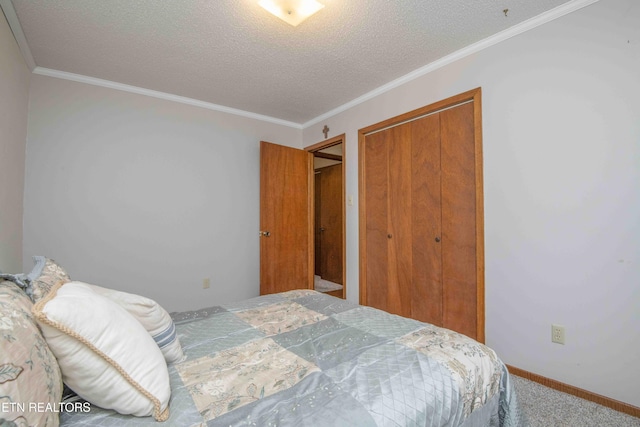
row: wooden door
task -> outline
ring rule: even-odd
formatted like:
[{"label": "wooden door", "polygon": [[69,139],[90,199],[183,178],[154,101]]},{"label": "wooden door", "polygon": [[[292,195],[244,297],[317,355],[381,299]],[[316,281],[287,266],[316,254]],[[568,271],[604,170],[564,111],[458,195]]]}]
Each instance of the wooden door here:
[{"label": "wooden door", "polygon": [[321,194],[316,195],[316,207],[318,220],[315,227],[319,238],[319,244],[315,246],[321,252],[316,258],[320,264],[319,274],[323,279],[343,285],[343,252],[342,248],[343,240],[342,195],[342,163],[318,169],[316,179],[320,181],[315,190]]},{"label": "wooden door", "polygon": [[314,175],[314,269],[315,275],[320,276],[322,275],[322,266],[321,262],[322,258],[321,236],[321,232],[319,224],[321,223],[321,193],[322,195],[321,186],[322,185],[320,172],[315,172]]},{"label": "wooden door", "polygon": [[439,117],[434,115],[382,130],[366,137],[365,152],[366,195],[366,213],[367,235],[366,258],[371,261],[366,264],[367,289],[364,304],[385,310],[393,313],[442,326],[442,305],[432,303],[442,298],[440,246],[435,237],[440,235],[440,152]]},{"label": "wooden door", "polygon": [[313,288],[313,204],[311,198],[313,193],[312,184],[312,154],[305,151],[261,141],[260,155],[260,294],[268,294],[297,289]]},{"label": "wooden door", "polygon": [[386,229],[387,230],[386,241],[388,253],[388,285],[389,311],[404,316],[411,317],[411,303],[412,265],[411,242],[412,238],[411,219],[411,123],[391,128],[383,132],[387,133],[387,155],[388,169],[387,182],[388,188],[386,192],[388,196],[387,204],[388,214]]},{"label": "wooden door", "polygon": [[388,155],[388,144],[391,137],[390,132],[380,131],[367,136],[366,144],[360,144],[361,171],[360,194],[360,244],[361,263],[360,274],[361,281],[360,290],[360,303],[399,315],[402,310],[402,302],[398,300],[398,291],[394,288],[395,282],[390,281],[389,268],[389,248],[387,227],[389,222],[388,203],[389,186],[388,181],[389,166]]},{"label": "wooden door", "polygon": [[478,305],[477,291],[478,249],[476,240],[477,228],[482,224],[477,224],[476,184],[475,180],[476,172],[473,113],[474,104],[469,103],[441,112],[441,141],[442,183],[441,187],[442,213],[442,280],[445,285],[443,289],[443,326],[475,338],[478,320],[476,314]]},{"label": "wooden door", "polygon": [[360,130],[360,254],[360,303],[458,331],[482,342],[484,338],[484,274],[480,90],[477,89]]},{"label": "wooden door", "polygon": [[411,172],[411,207],[412,241],[411,253],[413,258],[411,291],[412,291],[411,308],[412,318],[440,326],[443,326],[443,304],[433,302],[442,301],[443,296],[441,226],[442,217],[441,204],[441,167],[440,154],[441,148],[440,125],[440,114],[433,114],[411,122],[412,157]]}]

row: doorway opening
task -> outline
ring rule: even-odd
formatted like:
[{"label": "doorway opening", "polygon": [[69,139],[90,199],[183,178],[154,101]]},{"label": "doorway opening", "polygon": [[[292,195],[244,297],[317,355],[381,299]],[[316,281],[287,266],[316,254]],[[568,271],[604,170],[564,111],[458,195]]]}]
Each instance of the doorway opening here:
[{"label": "doorway opening", "polygon": [[345,247],[345,194],[344,175],[345,171],[344,134],[304,148],[313,154],[314,184],[314,290],[345,299],[346,294]]}]

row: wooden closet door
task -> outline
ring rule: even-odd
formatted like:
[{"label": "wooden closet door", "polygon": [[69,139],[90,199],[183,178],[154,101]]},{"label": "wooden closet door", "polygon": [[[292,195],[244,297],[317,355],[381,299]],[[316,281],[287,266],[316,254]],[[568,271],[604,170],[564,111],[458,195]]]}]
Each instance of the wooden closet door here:
[{"label": "wooden closet door", "polygon": [[475,155],[473,112],[473,104],[469,103],[439,113],[441,117],[442,205],[442,264],[444,288],[443,301],[444,326],[472,337],[476,337],[477,323],[477,291],[476,216]]},{"label": "wooden closet door", "polygon": [[389,310],[393,313],[408,317],[411,317],[411,302],[414,297],[412,294],[413,268],[412,243],[413,239],[412,216],[412,123],[394,127],[385,131],[390,136],[387,142],[388,154],[388,221],[387,225],[388,265],[388,288]]},{"label": "wooden closet door", "polygon": [[412,282],[411,317],[426,322],[439,326],[443,326],[443,307],[442,300],[443,294],[441,228],[442,213],[441,208],[440,114],[433,114],[411,122],[411,201],[412,240],[411,253],[413,258],[412,269]]},{"label": "wooden closet door", "polygon": [[423,267],[414,263],[413,250],[412,246],[415,239],[413,227],[413,210],[412,171],[413,167],[412,134],[413,124],[409,123],[378,132],[367,139],[366,153],[367,159],[365,174],[367,175],[367,224],[367,280],[368,284],[366,304],[399,315],[412,317],[412,300],[415,299],[414,276],[422,274]]},{"label": "wooden closet door", "polygon": [[484,271],[480,89],[476,89],[437,103],[359,130],[360,174],[361,303],[457,331],[484,342]]},{"label": "wooden closet door", "polygon": [[387,234],[388,218],[388,172],[389,168],[388,155],[388,141],[391,137],[390,132],[382,131],[368,136],[363,148],[366,161],[361,172],[366,178],[364,180],[366,209],[362,212],[365,217],[365,222],[366,243],[362,249],[364,253],[363,259],[367,259],[363,272],[366,276],[366,288],[361,294],[361,302],[366,305],[388,311],[400,304],[389,297],[393,292],[389,291],[388,238]]},{"label": "wooden closet door", "polygon": [[439,241],[441,232],[440,175],[440,117],[436,114],[382,131],[367,137],[366,152],[367,200],[367,297],[366,304],[397,314],[442,326],[442,293],[441,254]]}]

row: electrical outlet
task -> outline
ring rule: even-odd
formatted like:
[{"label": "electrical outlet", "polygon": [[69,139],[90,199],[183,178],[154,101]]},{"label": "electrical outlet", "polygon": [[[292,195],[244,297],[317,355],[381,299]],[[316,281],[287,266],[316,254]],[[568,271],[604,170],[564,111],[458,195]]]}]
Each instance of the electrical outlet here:
[{"label": "electrical outlet", "polygon": [[560,344],[565,344],[565,330],[563,326],[557,325],[552,325],[552,342]]},{"label": "electrical outlet", "polygon": [[205,289],[209,289],[210,287],[210,278],[204,278],[202,284],[202,288]]}]

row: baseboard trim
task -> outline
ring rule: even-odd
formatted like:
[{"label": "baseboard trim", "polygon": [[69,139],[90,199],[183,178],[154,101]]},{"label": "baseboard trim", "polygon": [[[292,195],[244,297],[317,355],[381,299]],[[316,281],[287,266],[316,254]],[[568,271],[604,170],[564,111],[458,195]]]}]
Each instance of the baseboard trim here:
[{"label": "baseboard trim", "polygon": [[625,413],[632,416],[640,418],[640,408],[626,403],[622,402],[573,386],[536,374],[532,373],[510,365],[506,365],[510,373],[559,391],[608,407],[617,411]]}]

